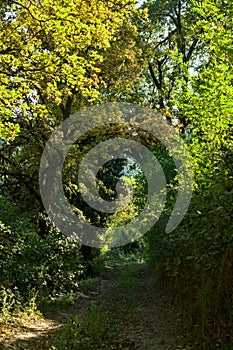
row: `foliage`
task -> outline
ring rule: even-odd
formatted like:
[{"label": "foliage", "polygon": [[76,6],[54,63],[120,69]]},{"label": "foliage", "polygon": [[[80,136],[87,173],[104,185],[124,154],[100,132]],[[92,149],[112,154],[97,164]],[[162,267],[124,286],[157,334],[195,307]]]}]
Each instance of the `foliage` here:
[{"label": "foliage", "polygon": [[232,317],[232,302],[233,298],[231,286],[233,282],[232,273],[233,232],[231,227],[232,217],[230,212],[225,211],[224,206],[230,206],[232,202],[232,193],[228,193],[226,197],[217,197],[222,202],[216,207],[216,194],[214,187],[213,192],[205,195],[196,195],[193,199],[189,211],[180,227],[170,234],[164,234],[164,226],[166,220],[158,227],[151,232],[148,238],[149,242],[148,254],[150,263],[159,272],[165,283],[170,285],[174,300],[182,305],[185,316],[186,332],[192,334],[191,342],[195,343],[194,349],[199,349],[203,347],[209,348],[213,342],[221,344],[232,342],[233,336],[231,331]]},{"label": "foliage", "polygon": [[[0,168],[4,190],[11,194],[14,200],[24,204],[26,210],[33,209],[37,210],[37,215],[43,211],[39,190],[38,180],[39,164],[42,152],[49,135],[58,125],[72,113],[95,102],[99,103],[119,94],[121,90],[130,89],[140,70],[141,58],[141,48],[135,48],[135,39],[137,35],[137,29],[131,18],[138,15],[132,0],[117,0],[105,2],[99,0],[93,1],[60,1],[42,0],[38,5],[37,1],[19,0],[21,1],[7,1],[0,14],[0,47],[0,77],[1,83],[0,92],[1,96],[0,105],[1,120],[0,133],[2,140],[0,157],[1,161]],[[112,61],[117,55],[118,60],[114,73]],[[49,232],[41,232],[42,236]]]},{"label": "foliage", "polygon": [[148,255],[151,264],[157,268],[166,283],[170,282],[174,299],[180,302],[183,307],[187,332],[192,335],[189,346],[194,349],[213,349],[213,343],[216,348],[224,348],[231,345],[233,339],[232,328],[233,320],[232,299],[232,285],[233,281],[232,272],[233,235],[232,226],[232,183],[233,175],[232,160],[232,89],[232,52],[229,48],[232,42],[232,4],[229,0],[225,2],[203,1],[202,3],[193,1],[193,11],[197,13],[197,20],[192,27],[206,48],[203,62],[188,83],[183,82],[183,86],[177,106],[188,121],[185,131],[184,137],[189,147],[195,174],[196,189],[188,213],[180,226],[173,232],[169,234],[164,233],[166,214],[148,236]]},{"label": "foliage", "polygon": [[150,0],[143,3],[142,8],[147,8],[148,14],[146,19],[142,18],[138,22],[138,26],[143,49],[144,58],[147,63],[146,68],[143,72],[141,80],[141,85],[139,84],[140,93],[143,94],[144,103],[151,108],[155,109],[158,108],[163,111],[169,123],[172,123],[183,131],[189,120],[183,116],[182,110],[177,105],[181,93],[184,88],[183,84],[187,84],[190,78],[190,74],[197,70],[202,63],[203,59],[203,51],[205,47],[203,40],[199,36],[200,28],[194,26],[198,18],[198,14],[194,11],[194,7],[191,1],[181,0]]},{"label": "foliage", "polygon": [[50,0],[43,0],[39,4],[35,1],[21,0],[23,1],[8,1],[7,5],[1,15],[1,79],[3,83],[1,87],[1,94],[2,98],[1,115],[7,119],[12,118],[18,108],[27,119],[32,120],[37,116],[42,117],[52,112],[55,104],[61,106],[61,110],[65,108],[63,119],[69,115],[68,103],[70,105],[75,94],[91,100],[96,100],[101,79],[98,75],[101,71],[99,64],[105,60],[105,51],[111,46],[111,42],[119,38],[119,30],[129,16],[135,2],[127,0],[111,1],[106,3],[98,0],[90,2],[86,1],[59,1],[55,3]]},{"label": "foliage", "polygon": [[[24,209],[20,204],[15,202],[11,196],[0,196],[0,221],[6,226],[11,228],[10,233],[14,232],[17,237],[25,237],[29,235],[33,235],[38,230],[37,226],[36,213],[32,210],[28,210],[26,213]],[[5,244],[9,244],[6,241],[8,237],[5,237]],[[9,243],[14,242],[10,238]]]},{"label": "foliage", "polygon": [[[138,15],[132,0],[97,1],[58,1],[44,0],[39,2],[23,0],[17,1],[8,0],[1,4],[0,19],[1,32],[0,37],[0,111],[1,115],[0,130],[0,174],[1,196],[0,203],[0,218],[5,225],[1,227],[1,248],[2,254],[1,265],[3,272],[0,279],[3,292],[22,302],[28,301],[30,290],[36,290],[38,303],[44,298],[56,298],[58,294],[77,290],[79,280],[88,274],[79,246],[62,236],[54,233],[43,214],[38,182],[39,162],[45,144],[50,134],[58,124],[72,113],[95,102],[99,102],[112,98],[125,89],[130,89],[140,70],[141,58],[141,48],[135,46],[135,39],[138,31],[131,18]],[[102,255],[96,254],[90,263],[92,273],[99,273],[103,262]],[[118,60],[114,72],[112,62],[116,55]]]},{"label": "foliage", "polygon": [[208,60],[208,65],[203,67],[199,74],[191,80],[189,89],[187,89],[180,100],[184,113],[189,115],[191,136],[190,139],[190,150],[193,156],[193,164],[196,171],[196,178],[199,185],[211,185],[222,182],[230,182],[232,177],[232,167],[230,159],[232,155],[233,138],[232,135],[232,120],[233,106],[231,97],[233,92],[232,77],[233,72],[231,63],[233,55],[231,51],[227,49],[232,41],[232,26],[231,22],[233,7],[229,4],[224,5],[206,2],[196,8],[196,10],[202,17],[195,26],[204,30],[200,37],[205,40],[209,47]]},{"label": "foliage", "polygon": [[[84,270],[82,263],[82,257],[80,252],[80,248],[76,243],[60,234],[54,233],[43,239],[35,235],[17,241],[17,245],[12,241],[12,246],[6,249],[9,237],[5,237],[1,235],[2,244],[4,255],[1,255],[1,269],[2,273],[0,279],[0,283],[3,293],[7,292],[9,296],[12,295],[16,302],[26,303],[30,301],[32,291],[36,292],[36,303],[41,305],[47,300],[53,300],[65,293],[77,292],[79,285],[79,281],[82,277]],[[8,231],[1,225],[1,233],[9,232],[12,234],[10,228]]]}]

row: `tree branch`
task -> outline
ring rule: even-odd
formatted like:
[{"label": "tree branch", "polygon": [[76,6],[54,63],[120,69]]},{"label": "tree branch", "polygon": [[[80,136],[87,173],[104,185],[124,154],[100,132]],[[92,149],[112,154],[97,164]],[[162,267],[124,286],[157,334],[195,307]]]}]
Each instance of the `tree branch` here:
[{"label": "tree branch", "polygon": [[194,39],[194,40],[191,45],[188,51],[188,54],[186,56],[185,55],[183,61],[185,62],[183,63],[187,63],[190,59],[193,53],[193,51],[194,51],[197,44],[199,40],[200,39]]},{"label": "tree branch", "polygon": [[13,4],[14,2],[14,4],[19,6],[20,7],[25,8],[23,9],[27,10],[30,15],[34,20],[39,22],[42,23],[40,22],[46,23],[46,20],[39,19],[34,16],[29,9],[29,8],[16,1],[12,1]]},{"label": "tree branch", "polygon": [[154,73],[154,71],[151,63],[149,61],[149,70],[153,81],[157,88],[159,89],[161,88],[159,82]]}]

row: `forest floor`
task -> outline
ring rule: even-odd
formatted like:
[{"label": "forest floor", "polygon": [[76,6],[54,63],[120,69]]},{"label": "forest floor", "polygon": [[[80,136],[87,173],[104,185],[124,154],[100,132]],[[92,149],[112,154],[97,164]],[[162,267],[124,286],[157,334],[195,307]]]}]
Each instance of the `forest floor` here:
[{"label": "forest floor", "polygon": [[[64,324],[73,317],[76,321],[86,316],[95,306],[94,318],[97,318],[96,333],[101,333],[101,329],[97,330],[101,323],[109,322],[102,314],[98,316],[98,311],[100,307],[110,314],[112,331],[117,333],[116,338],[114,343],[102,347],[99,345],[88,345],[84,348],[81,344],[77,349],[97,350],[102,349],[127,349],[150,350],[185,350],[181,345],[183,342],[180,336],[180,315],[178,311],[171,303],[168,293],[161,285],[156,274],[149,270],[148,266],[143,263],[132,262],[128,263],[123,263],[115,264],[108,267],[102,277],[75,300],[75,302],[71,305],[60,308],[52,308],[43,313],[43,317],[38,315],[16,317],[11,324],[0,323],[0,349],[7,349],[11,350],[16,349],[61,349],[55,345],[57,340],[61,335]],[[76,349],[73,345],[67,346],[63,349]]]}]

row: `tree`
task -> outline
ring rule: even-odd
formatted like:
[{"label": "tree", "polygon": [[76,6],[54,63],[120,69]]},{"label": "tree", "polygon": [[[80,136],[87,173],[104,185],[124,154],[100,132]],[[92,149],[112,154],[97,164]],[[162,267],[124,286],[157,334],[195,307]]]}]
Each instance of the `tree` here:
[{"label": "tree", "polygon": [[232,159],[233,139],[232,125],[233,110],[232,97],[233,93],[232,74],[232,62],[233,58],[232,43],[232,24],[233,6],[231,0],[223,1],[205,0],[201,1],[192,1],[192,10],[196,17],[190,27],[190,31],[197,33],[197,38],[205,49],[201,57],[199,69],[195,69],[193,77],[189,77],[188,84],[183,80],[181,89],[177,80],[175,87],[179,93],[179,98],[176,102],[177,109],[189,123],[185,129],[184,138],[189,148],[195,175],[196,189],[186,217],[175,231],[169,234],[164,234],[162,220],[159,229],[154,228],[148,237],[149,245],[149,255],[153,266],[168,276],[175,294],[187,312],[185,322],[193,335],[189,342],[197,349],[211,349],[217,345],[222,349],[231,347],[233,337],[232,330],[232,289],[233,277],[232,273],[233,259],[232,203],[233,197],[232,185],[233,175]]},{"label": "tree", "polygon": [[184,117],[182,111],[178,108],[176,100],[179,100],[180,93],[186,88],[190,78],[190,74],[202,64],[203,56],[203,41],[199,34],[203,29],[192,26],[198,20],[198,15],[193,8],[192,2],[184,0],[148,0],[142,6],[142,8],[148,8],[148,19],[139,21],[139,30],[144,49],[144,54],[147,61],[147,66],[144,72],[145,81],[143,92],[150,107],[155,109],[158,108],[164,112],[169,123],[174,119],[178,119],[177,123],[182,130],[188,125],[188,119]]},{"label": "tree", "polygon": [[197,75],[190,79],[189,87],[182,93],[178,104],[190,121],[190,149],[194,157],[194,163],[197,173],[197,181],[201,184],[208,184],[211,186],[217,182],[229,181],[228,176],[232,170],[230,158],[232,153],[232,120],[233,106],[231,97],[233,93],[232,74],[232,64],[233,54],[231,49],[232,37],[232,25],[231,21],[233,10],[231,2],[218,2],[206,1],[201,4],[195,3],[194,9],[197,13],[199,19],[194,26],[200,33],[199,37],[205,44],[207,49],[205,54],[207,64],[202,67]]},{"label": "tree", "polygon": [[[16,1],[9,0],[1,7],[0,38],[0,78],[1,82],[0,93],[0,110],[1,116],[0,133],[4,142],[1,149],[1,173],[3,177],[3,187],[13,194],[15,199],[23,202],[27,208],[38,207],[40,212],[42,208],[38,186],[38,178],[39,160],[48,137],[55,128],[72,113],[83,107],[106,99],[114,79],[119,82],[117,90],[129,88],[139,71],[140,50],[134,50],[134,39],[137,34],[130,18],[136,14],[134,7],[135,2],[131,0],[116,0],[105,2],[99,0],[93,1],[53,1],[49,0],[37,1],[22,0]],[[111,77],[112,67],[112,60],[117,56],[119,65],[116,69],[116,74]],[[125,33],[129,34],[128,38],[123,37]]]}]

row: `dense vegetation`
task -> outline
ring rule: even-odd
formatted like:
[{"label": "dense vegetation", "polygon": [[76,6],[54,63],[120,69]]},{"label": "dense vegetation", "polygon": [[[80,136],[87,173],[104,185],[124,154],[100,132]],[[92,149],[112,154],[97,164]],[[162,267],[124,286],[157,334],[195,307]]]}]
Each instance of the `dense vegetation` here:
[{"label": "dense vegetation", "polygon": [[[0,2],[0,184],[0,304],[5,321],[14,310],[30,308],[43,310],[45,305],[79,292],[82,281],[89,277],[98,275],[108,261],[106,251],[82,246],[61,234],[48,219],[43,207],[39,190],[39,163],[46,141],[59,124],[73,113],[89,106],[111,101],[126,101],[157,110],[182,137],[190,152],[194,174],[194,192],[188,212],[180,225],[172,233],[165,233],[166,224],[177,196],[177,185],[172,157],[162,145],[138,133],[138,137],[156,156],[163,167],[167,182],[167,204],[159,221],[141,240],[123,248],[125,253],[135,249],[141,249],[151,267],[159,272],[162,281],[170,287],[172,299],[183,309],[185,330],[190,336],[189,341],[193,349],[230,349],[233,343],[233,230],[232,226],[233,178],[233,127],[232,33],[233,3],[229,0],[146,0],[139,9],[133,0],[89,1],[5,0]],[[63,174],[66,194],[69,200],[86,219],[104,226],[120,225],[138,215],[146,200],[146,179],[134,164],[130,164],[132,176],[131,180],[135,193],[132,203],[123,211],[113,215],[101,216],[98,212],[89,210],[75,189],[72,176],[75,171],[72,160],[73,151],[79,160],[93,145],[119,131],[110,129],[96,130],[78,143],[67,158]],[[103,184],[102,195],[111,200],[116,197],[115,186],[126,165],[125,161],[117,160],[107,164],[103,172],[98,175]]]}]

